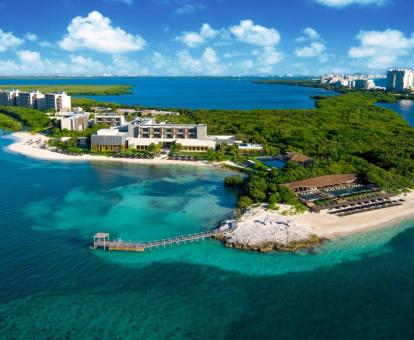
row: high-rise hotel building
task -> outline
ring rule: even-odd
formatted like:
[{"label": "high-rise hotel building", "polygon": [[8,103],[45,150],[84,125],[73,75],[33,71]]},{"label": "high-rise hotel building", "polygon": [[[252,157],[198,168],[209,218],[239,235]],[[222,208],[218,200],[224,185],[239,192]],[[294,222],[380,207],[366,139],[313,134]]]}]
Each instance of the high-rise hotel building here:
[{"label": "high-rise hotel building", "polygon": [[71,109],[71,97],[64,92],[60,93],[50,93],[44,94],[38,91],[22,92],[18,90],[0,90],[0,106],[15,106],[38,109],[39,110],[52,110],[58,112],[69,112]]},{"label": "high-rise hotel building", "polygon": [[386,87],[388,91],[401,92],[412,89],[414,85],[414,71],[407,69],[392,69],[387,72],[387,83]]}]

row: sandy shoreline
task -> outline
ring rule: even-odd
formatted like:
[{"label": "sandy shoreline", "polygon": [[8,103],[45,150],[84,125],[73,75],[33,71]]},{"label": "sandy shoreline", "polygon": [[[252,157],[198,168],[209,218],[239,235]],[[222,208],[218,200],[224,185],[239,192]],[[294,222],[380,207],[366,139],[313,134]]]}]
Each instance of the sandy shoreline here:
[{"label": "sandy shoreline", "polygon": [[[299,215],[291,215],[285,216],[281,213],[291,207],[281,205],[279,211],[271,211],[262,206],[250,209],[236,222],[237,227],[224,234],[230,243],[244,245],[248,248],[256,248],[261,245],[270,243],[287,244],[293,242],[305,240],[313,235],[326,239],[332,239],[371,230],[389,227],[414,216],[414,191],[395,197],[405,199],[403,205],[341,217],[323,211],[318,214],[309,212]],[[120,159],[103,156],[87,155],[77,156],[65,155],[41,148],[42,143],[47,142],[48,138],[39,134],[34,135],[24,132],[17,132],[2,138],[12,138],[15,142],[7,147],[8,151],[20,154],[29,157],[44,160],[54,161],[85,162],[89,161],[114,162],[148,165],[178,165],[210,167],[215,165],[205,162],[191,162],[170,160],[159,157],[152,159]],[[42,142],[28,144],[30,140]]]},{"label": "sandy shoreline", "polygon": [[396,224],[414,217],[414,191],[394,197],[397,199],[403,198],[405,201],[402,205],[341,217],[323,211],[319,214],[307,212],[299,215],[283,215],[282,212],[290,209],[290,207],[281,205],[279,211],[268,210],[263,206],[256,207],[250,209],[231,225],[232,230],[225,233],[223,239],[227,246],[245,249],[268,251],[272,250],[271,244],[282,246],[288,246],[296,242],[306,242],[312,239],[317,242],[314,237],[321,239],[333,239],[358,233],[390,227]]},{"label": "sandy shoreline", "polygon": [[362,213],[343,217],[339,217],[328,213],[324,211],[319,214],[306,213],[300,216],[294,216],[293,219],[299,222],[307,221],[313,228],[314,232],[319,236],[331,239],[349,235],[356,233],[385,228],[386,227],[391,227],[396,224],[410,219],[414,217],[414,192],[399,195],[394,198],[406,200],[402,205]]},{"label": "sandy shoreline", "polygon": [[[6,148],[7,151],[20,154],[29,157],[42,160],[55,161],[84,162],[88,161],[109,162],[119,162],[132,164],[153,165],[173,165],[188,166],[209,167],[214,166],[206,162],[196,161],[184,161],[170,160],[159,157],[152,159],[130,159],[116,158],[104,156],[92,155],[82,155],[78,156],[66,155],[41,148],[41,144],[47,142],[48,138],[40,134],[32,134],[24,132],[16,132],[5,138],[11,138],[15,141]],[[40,140],[42,141],[38,144],[34,143],[30,145],[27,143],[31,140],[35,141]]]}]

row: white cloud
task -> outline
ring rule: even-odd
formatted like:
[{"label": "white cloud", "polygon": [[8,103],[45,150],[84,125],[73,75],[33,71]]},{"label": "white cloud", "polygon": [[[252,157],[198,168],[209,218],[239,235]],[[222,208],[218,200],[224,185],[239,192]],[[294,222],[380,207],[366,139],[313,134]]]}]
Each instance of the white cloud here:
[{"label": "white cloud", "polygon": [[323,55],[326,51],[326,46],[323,44],[319,42],[312,42],[310,45],[302,48],[297,48],[295,51],[296,56],[301,57],[317,57]]},{"label": "white cloud", "polygon": [[149,75],[150,73],[147,67],[142,66],[140,63],[135,60],[129,58],[124,55],[114,55],[112,58],[112,64],[106,66],[107,73],[121,75]]},{"label": "white cloud", "polygon": [[14,36],[12,32],[8,32],[2,31],[0,28],[0,52],[4,52],[11,48],[18,46],[24,43],[24,40]]},{"label": "white cloud", "polygon": [[71,75],[76,74],[99,75],[105,74],[124,75],[148,75],[149,71],[146,67],[142,67],[139,63],[122,55],[116,55],[112,56],[112,62],[103,64],[102,62],[91,58],[79,55],[71,55],[66,59],[43,59],[37,51],[24,50],[16,52],[17,60],[0,60],[0,75],[47,75],[52,74]]},{"label": "white cloud", "polygon": [[165,68],[168,64],[169,63],[167,59],[160,53],[158,52],[154,52],[152,55],[152,63],[154,68],[158,70],[161,69]]},{"label": "white cloud", "polygon": [[384,31],[361,31],[356,37],[360,42],[360,46],[356,47],[351,47],[348,54],[351,58],[359,59],[366,63],[366,66],[373,69],[384,69],[395,65],[401,57],[409,54],[414,47],[414,34],[407,38],[404,33],[398,30],[388,29]]},{"label": "white cloud", "polygon": [[187,50],[182,50],[177,53],[178,61],[179,68],[178,73],[184,74],[203,75],[214,75],[223,74],[225,71],[225,66],[221,62],[215,50],[211,47],[207,47],[204,51],[200,59],[193,58]]},{"label": "white cloud", "polygon": [[[176,14],[186,14],[190,15],[195,13],[196,11],[201,10],[206,8],[205,5],[200,3],[200,1],[186,0],[180,0],[170,1],[166,0],[168,1],[164,1],[164,3],[167,2],[176,4],[179,6],[175,11]],[[163,1],[161,0],[156,0],[159,1]]]},{"label": "white cloud", "polygon": [[303,34],[309,38],[309,39],[314,40],[318,39],[320,38],[320,34],[314,29],[310,27],[308,27],[302,30]]},{"label": "white cloud", "polygon": [[187,46],[191,48],[195,48],[205,43],[210,39],[214,39],[219,33],[219,32],[213,29],[209,24],[205,23],[201,26],[200,32],[191,31],[189,32],[183,32],[180,36],[175,39],[179,41],[180,41]]},{"label": "white cloud", "polygon": [[181,36],[176,39],[180,41],[184,44],[191,48],[193,48],[197,47],[205,42],[205,40],[199,33],[195,32],[184,32]]},{"label": "white cloud", "polygon": [[376,5],[380,6],[385,4],[388,0],[316,0],[314,1],[322,5],[324,5],[330,7],[334,7],[339,8],[351,5]]},{"label": "white cloud", "polygon": [[39,42],[39,45],[42,47],[49,48],[54,46],[53,44],[48,41],[43,41]]},{"label": "white cloud", "polygon": [[219,58],[218,58],[216,53],[214,49],[210,47],[206,48],[203,54],[202,59],[209,64],[216,64],[219,62]]},{"label": "white cloud", "polygon": [[245,60],[241,62],[240,65],[242,69],[250,69],[254,67],[254,62],[251,60]]},{"label": "white cloud", "polygon": [[327,61],[328,57],[326,51],[327,49],[325,43],[322,38],[320,34],[314,28],[308,27],[302,30],[302,36],[295,40],[301,42],[309,41],[309,46],[297,47],[295,50],[295,55],[300,58],[310,58],[319,57],[320,61],[323,62]]},{"label": "white cloud", "polygon": [[99,11],[93,11],[86,17],[75,17],[71,22],[67,29],[68,33],[59,43],[60,47],[69,51],[75,51],[83,49],[88,49],[104,53],[114,54],[140,50],[144,48],[145,44],[145,40],[141,36],[128,33],[119,27],[112,27],[110,18],[104,17]]},{"label": "white cloud", "polygon": [[302,35],[294,40],[297,42],[299,42],[314,41],[318,40],[322,41],[321,35],[320,35],[318,31],[311,27],[307,27],[307,28],[301,30]]},{"label": "white cloud", "polygon": [[192,14],[196,11],[196,7],[192,4],[184,4],[184,5],[178,8],[177,7],[176,13],[179,14]]},{"label": "white cloud", "polygon": [[274,66],[283,60],[283,56],[276,48],[280,41],[280,34],[275,28],[269,28],[256,24],[251,20],[242,20],[239,25],[230,27],[230,31],[236,39],[237,41],[256,46],[262,47],[262,50],[255,50],[251,53],[257,58],[255,62],[249,60],[242,62],[246,67],[253,64],[252,68],[254,73],[270,74],[274,72]]},{"label": "white cloud", "polygon": [[77,74],[100,73],[104,73],[104,68],[102,64],[98,61],[93,60],[92,58],[80,56],[78,55],[74,55],[70,56],[70,69],[71,73]]},{"label": "white cloud", "polygon": [[37,64],[41,62],[40,55],[38,52],[28,50],[24,50],[16,53],[18,56],[21,62],[21,63],[32,64]]},{"label": "white cloud", "polygon": [[258,61],[263,64],[268,66],[270,65],[274,65],[280,63],[283,59],[283,57],[281,53],[277,51],[274,47],[270,46],[266,46],[261,53],[258,54]]},{"label": "white cloud", "polygon": [[38,38],[36,34],[32,33],[28,32],[30,33],[28,33],[25,35],[25,39],[30,40],[28,41],[34,42],[38,40]]},{"label": "white cloud", "polygon": [[272,28],[267,28],[263,26],[257,25],[256,26],[252,20],[242,20],[239,25],[233,26],[229,28],[231,32],[239,41],[253,45],[260,46],[268,46],[277,45],[280,41],[280,34],[276,29]]}]

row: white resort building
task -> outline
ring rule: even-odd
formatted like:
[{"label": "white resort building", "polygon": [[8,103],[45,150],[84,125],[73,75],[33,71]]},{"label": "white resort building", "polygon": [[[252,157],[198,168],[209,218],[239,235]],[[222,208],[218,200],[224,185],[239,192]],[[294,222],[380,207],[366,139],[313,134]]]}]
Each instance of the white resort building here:
[{"label": "white resort building", "polygon": [[39,91],[33,91],[25,92],[18,90],[0,90],[0,105],[5,106],[16,106],[41,110],[51,110],[59,112],[62,111],[66,111],[66,112],[71,110],[71,97],[64,92],[60,93],[50,93],[44,94]]},{"label": "white resort building", "polygon": [[49,93],[45,94],[46,105],[45,109],[49,110],[53,110],[59,112],[71,111],[71,97],[64,92],[60,92],[62,93]]},{"label": "white resort building", "polygon": [[19,92],[17,97],[16,95],[16,106],[28,108],[33,108],[38,109],[40,110],[45,109],[45,95],[40,92],[36,90],[37,91],[23,92]]},{"label": "white resort building", "polygon": [[125,117],[122,115],[110,112],[106,112],[108,113],[103,113],[95,116],[94,119],[94,123],[97,124],[105,124],[111,127],[115,127],[117,126],[124,125],[125,123]]},{"label": "white resort building", "polygon": [[88,126],[89,122],[88,118],[88,114],[83,112],[69,112],[65,113],[60,114],[60,124],[61,130],[78,131],[84,131]]},{"label": "white resort building", "polygon": [[96,134],[91,136],[91,144],[93,148],[102,151],[118,151],[123,147],[141,150],[145,150],[152,144],[159,144],[166,148],[179,144],[182,151],[203,152],[214,149],[220,144],[235,144],[234,136],[208,136],[207,131],[207,125],[201,124],[179,124],[157,123],[152,119],[148,118],[142,119],[137,119],[128,124],[116,128],[99,130]]},{"label": "white resort building", "polygon": [[3,106],[16,106],[17,104],[17,98],[20,92],[19,90],[3,90],[5,91],[0,91],[0,105]]}]

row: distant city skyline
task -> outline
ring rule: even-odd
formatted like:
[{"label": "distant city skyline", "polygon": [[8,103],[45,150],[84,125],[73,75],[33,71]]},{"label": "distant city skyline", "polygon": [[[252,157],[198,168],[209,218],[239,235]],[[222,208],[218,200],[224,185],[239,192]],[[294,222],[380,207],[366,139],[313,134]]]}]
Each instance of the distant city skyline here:
[{"label": "distant city skyline", "polygon": [[35,2],[19,0],[0,0],[0,76],[27,75],[110,75],[159,76],[214,76],[255,75],[270,76],[283,74],[310,75],[363,72],[373,74],[385,74],[388,68],[414,68],[414,36],[412,24],[413,3],[403,0],[295,0],[291,1],[273,0],[240,1],[230,0],[90,0],[62,0]]}]

